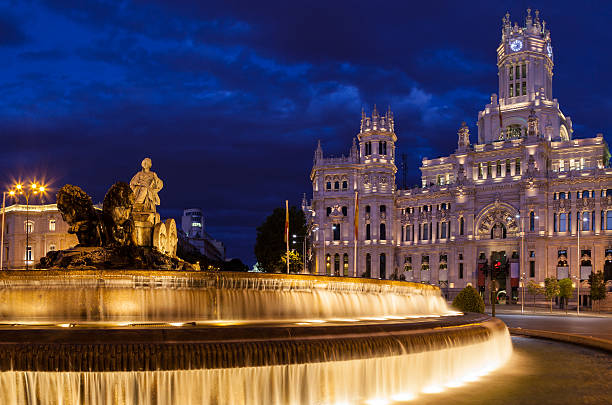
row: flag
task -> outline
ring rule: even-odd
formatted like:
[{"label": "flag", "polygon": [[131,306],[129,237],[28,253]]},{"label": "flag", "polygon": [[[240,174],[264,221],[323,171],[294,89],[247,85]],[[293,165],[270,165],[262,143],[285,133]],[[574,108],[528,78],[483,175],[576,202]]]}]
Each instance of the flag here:
[{"label": "flag", "polygon": [[284,240],[287,244],[288,243],[289,233],[289,215],[288,200],[286,200],[286,214],[285,229],[285,233]]},{"label": "flag", "polygon": [[355,240],[359,239],[358,238],[358,227],[359,219],[358,192],[355,192],[355,203],[354,222],[354,228]]}]

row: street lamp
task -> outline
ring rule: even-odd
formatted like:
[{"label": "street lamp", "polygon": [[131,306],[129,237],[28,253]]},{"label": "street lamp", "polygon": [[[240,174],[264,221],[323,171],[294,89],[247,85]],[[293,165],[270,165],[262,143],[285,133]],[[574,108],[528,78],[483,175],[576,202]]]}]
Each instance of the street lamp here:
[{"label": "street lamp", "polygon": [[303,273],[306,273],[306,254],[305,256],[306,250],[306,235],[302,236],[298,236],[295,234],[293,234],[292,237],[293,239],[292,244],[296,244],[296,239],[302,239],[303,241]]},{"label": "street lamp", "polygon": [[[29,216],[29,200],[32,195],[42,195],[45,191],[46,187],[42,185],[38,185],[33,181],[28,188],[19,183],[15,185],[13,189],[9,190],[9,195],[15,199],[18,204],[20,196],[24,195],[26,203],[26,222],[25,226],[26,236],[26,245],[25,258],[26,272],[28,269],[28,265],[33,255],[31,249],[29,251],[29,233],[30,229]],[[4,226],[1,233],[4,234]]]},{"label": "street lamp", "polygon": [[525,277],[526,276],[525,272],[522,272],[521,277],[521,288],[522,286],[521,295],[521,314],[525,313],[524,312],[524,303]]},{"label": "street lamp", "polygon": [[577,228],[577,316],[581,315],[579,309],[580,305],[580,296],[581,268],[580,270],[581,264],[580,237],[581,227],[581,223],[587,221],[587,218],[584,217],[582,212],[576,212],[580,217],[578,221]]}]

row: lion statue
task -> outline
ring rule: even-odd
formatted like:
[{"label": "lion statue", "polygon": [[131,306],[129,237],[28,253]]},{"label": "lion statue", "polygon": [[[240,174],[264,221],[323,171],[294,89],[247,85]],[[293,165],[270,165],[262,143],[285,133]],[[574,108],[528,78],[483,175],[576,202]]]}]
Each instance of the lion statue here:
[{"label": "lion statue", "polygon": [[69,226],[68,232],[76,235],[80,246],[103,246],[103,235],[102,226],[99,215],[94,208],[91,198],[80,187],[67,184],[60,189],[57,194],[57,206],[63,219]]},{"label": "lion statue", "polygon": [[135,197],[130,185],[124,182],[117,182],[107,190],[103,203],[103,215],[106,240],[106,245],[115,245],[124,246],[133,245],[134,223],[132,217],[132,213]]}]

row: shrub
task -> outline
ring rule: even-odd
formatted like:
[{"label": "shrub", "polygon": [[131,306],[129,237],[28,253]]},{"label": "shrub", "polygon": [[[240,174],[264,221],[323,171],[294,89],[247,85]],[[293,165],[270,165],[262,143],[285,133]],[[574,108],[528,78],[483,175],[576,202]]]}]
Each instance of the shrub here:
[{"label": "shrub", "polygon": [[453,306],[459,310],[463,312],[471,312],[484,313],[485,307],[484,302],[482,298],[478,293],[475,288],[471,286],[467,286],[457,295],[453,301]]}]

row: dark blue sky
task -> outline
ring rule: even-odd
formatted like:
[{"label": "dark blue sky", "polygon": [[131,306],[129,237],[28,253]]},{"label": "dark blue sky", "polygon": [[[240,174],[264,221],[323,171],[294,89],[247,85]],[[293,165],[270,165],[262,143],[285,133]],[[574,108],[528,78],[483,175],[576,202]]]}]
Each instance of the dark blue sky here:
[{"label": "dark blue sky", "polygon": [[66,183],[78,184],[100,202],[111,183],[132,178],[144,156],[151,156],[154,169],[166,183],[160,195],[162,215],[180,217],[183,208],[200,207],[204,210],[209,233],[226,243],[228,257],[239,257],[252,265],[256,225],[287,198],[299,205],[303,191],[311,195],[309,177],[316,140],[321,139],[325,154],[346,154],[359,127],[360,109],[376,103],[383,108],[390,104],[396,119],[399,153],[408,153],[409,185],[418,182],[420,158],[450,154],[456,146],[456,131],[463,119],[469,123],[475,142],[477,112],[497,89],[495,50],[499,42],[502,16],[509,10],[513,21],[523,21],[526,7],[538,8],[551,31],[555,55],[554,96],[558,98],[564,112],[572,117],[576,137],[590,137],[601,131],[607,135],[612,127],[611,101],[612,30],[608,29],[612,8],[604,3],[564,1],[537,2],[399,1],[193,1],[0,1],[0,132],[3,142],[0,151],[0,173],[7,186],[13,178],[44,177],[56,190]]}]

